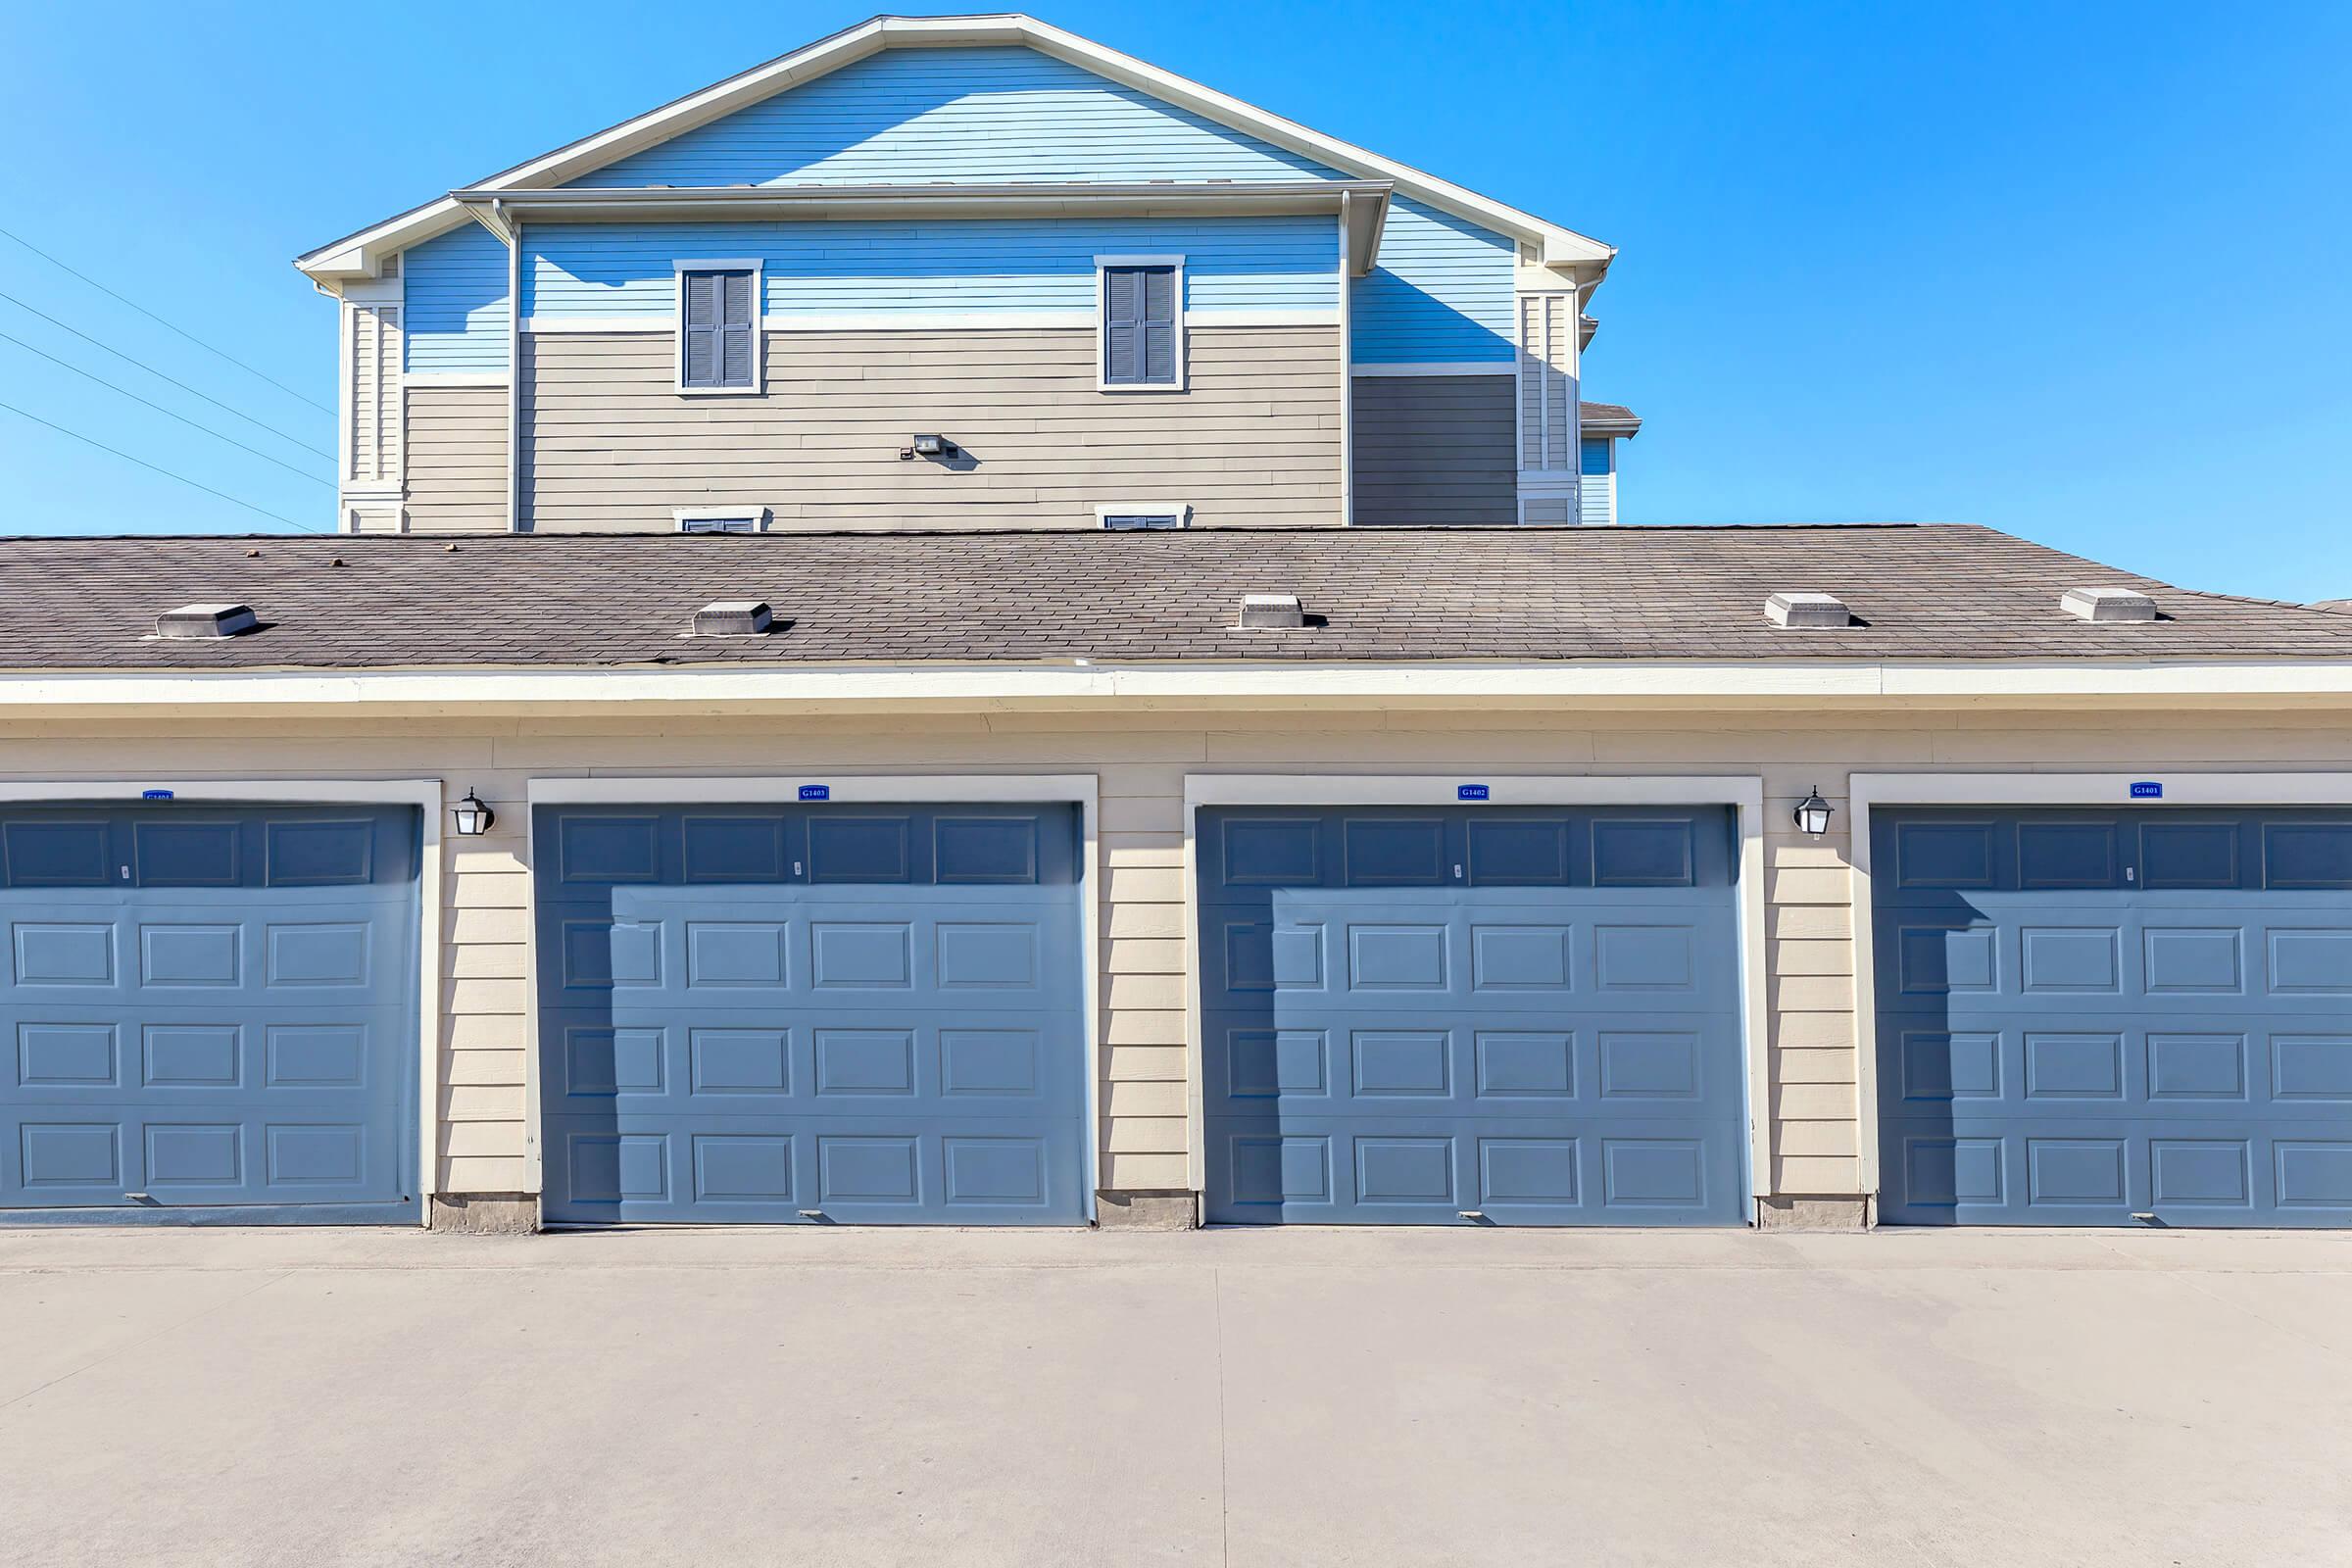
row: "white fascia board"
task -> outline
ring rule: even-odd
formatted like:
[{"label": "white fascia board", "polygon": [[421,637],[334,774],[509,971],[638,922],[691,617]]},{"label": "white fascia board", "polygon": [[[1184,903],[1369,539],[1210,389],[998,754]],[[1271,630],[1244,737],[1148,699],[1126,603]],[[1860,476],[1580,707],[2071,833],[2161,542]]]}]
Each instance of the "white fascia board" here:
[{"label": "white fascia board", "polygon": [[263,670],[190,673],[83,671],[0,673],[0,708],[176,706],[207,707],[354,705],[448,708],[498,705],[815,706],[860,704],[906,707],[1177,705],[1354,706],[1602,701],[1844,703],[1881,701],[2003,706],[2045,701],[2282,699],[2339,705],[2352,700],[2352,662],[2160,665],[2117,662],[1899,665],[1858,662],[1644,662],[1544,663],[1276,664],[814,666],[745,668],[731,665],[524,669]]},{"label": "white fascia board", "polygon": [[[1324,164],[1366,177],[1389,180],[1408,196],[1534,245],[1543,265],[1605,270],[1616,248],[1320,132],[1024,15],[956,18],[875,18],[528,162],[470,183],[465,190],[556,186],[894,45],[1025,45]],[[455,195],[435,200],[297,258],[296,268],[321,281],[337,276],[370,275],[381,255],[434,237],[466,220]],[[1367,238],[1376,248],[1383,214],[1373,221]]]}]

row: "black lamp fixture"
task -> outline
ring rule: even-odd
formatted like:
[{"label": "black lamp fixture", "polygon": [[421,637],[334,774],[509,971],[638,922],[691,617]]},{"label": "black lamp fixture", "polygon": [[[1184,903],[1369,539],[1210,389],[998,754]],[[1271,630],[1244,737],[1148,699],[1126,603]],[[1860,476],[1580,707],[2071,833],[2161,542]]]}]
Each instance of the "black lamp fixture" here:
[{"label": "black lamp fixture", "polygon": [[910,461],[917,457],[936,458],[952,458],[957,455],[956,445],[943,435],[932,433],[919,433],[908,437],[908,444],[902,448],[900,454],[902,460]]},{"label": "black lamp fixture", "polygon": [[1797,827],[1808,836],[1818,838],[1827,833],[1834,808],[1814,789],[1792,811],[1792,818]]},{"label": "black lamp fixture", "polygon": [[451,808],[458,836],[474,837],[483,835],[495,821],[495,811],[469,788],[467,794]]}]

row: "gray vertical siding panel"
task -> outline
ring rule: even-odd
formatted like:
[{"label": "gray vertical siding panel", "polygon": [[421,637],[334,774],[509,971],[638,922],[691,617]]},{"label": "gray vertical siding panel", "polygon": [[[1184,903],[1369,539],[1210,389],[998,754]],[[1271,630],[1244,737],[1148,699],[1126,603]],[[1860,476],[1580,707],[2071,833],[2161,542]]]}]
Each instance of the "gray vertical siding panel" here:
[{"label": "gray vertical siding panel", "polygon": [[1516,520],[1516,470],[1513,459],[1514,377],[1500,373],[1451,376],[1360,375],[1353,378],[1355,520],[1360,524],[1507,524]]}]

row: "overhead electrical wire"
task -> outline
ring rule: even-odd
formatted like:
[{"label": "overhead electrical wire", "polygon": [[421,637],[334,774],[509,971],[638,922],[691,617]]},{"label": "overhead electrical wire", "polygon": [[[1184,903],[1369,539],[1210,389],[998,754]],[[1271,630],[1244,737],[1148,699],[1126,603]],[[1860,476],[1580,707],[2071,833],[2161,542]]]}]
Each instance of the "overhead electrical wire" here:
[{"label": "overhead electrical wire", "polygon": [[334,462],[333,454],[215,398],[30,305],[1,289],[1,298],[98,348],[255,426],[329,461]]},{"label": "overhead electrical wire", "polygon": [[333,410],[242,360],[191,333],[128,297],[89,276],[11,230],[0,225],[0,234],[70,274],[136,311],[187,340],[322,413],[333,414]]},{"label": "overhead electrical wire", "polygon": [[275,457],[195,421],[180,414],[68,362],[13,335],[0,330],[0,338],[99,385],[150,408],[192,428],[250,454],[312,482],[333,488],[333,481],[284,462]]},{"label": "overhead electrical wire", "polygon": [[245,510],[308,532],[322,533],[326,530],[284,515],[116,448],[8,403],[0,402],[0,411],[11,413],[113,456],[230,503]]}]

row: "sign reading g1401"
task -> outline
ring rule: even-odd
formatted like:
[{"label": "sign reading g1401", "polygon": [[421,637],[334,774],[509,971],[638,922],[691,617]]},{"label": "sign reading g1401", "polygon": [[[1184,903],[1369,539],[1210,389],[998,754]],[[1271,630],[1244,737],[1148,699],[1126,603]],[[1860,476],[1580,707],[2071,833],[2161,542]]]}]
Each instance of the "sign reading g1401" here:
[{"label": "sign reading g1401", "polygon": [[2151,781],[2132,782],[2129,787],[2130,798],[2137,800],[2149,800],[2162,799],[2164,795],[2164,786],[2161,782]]}]

